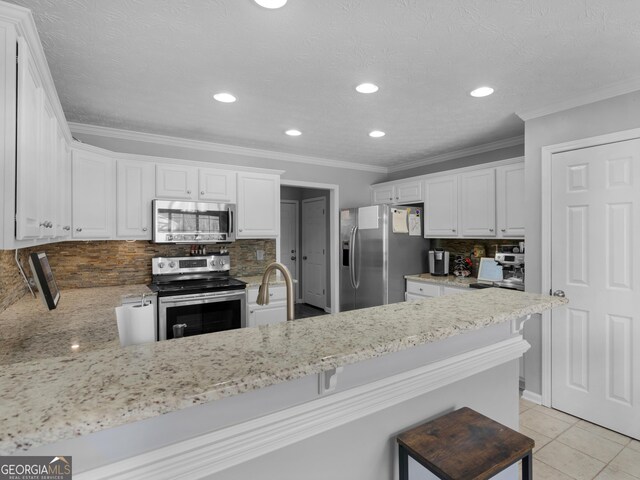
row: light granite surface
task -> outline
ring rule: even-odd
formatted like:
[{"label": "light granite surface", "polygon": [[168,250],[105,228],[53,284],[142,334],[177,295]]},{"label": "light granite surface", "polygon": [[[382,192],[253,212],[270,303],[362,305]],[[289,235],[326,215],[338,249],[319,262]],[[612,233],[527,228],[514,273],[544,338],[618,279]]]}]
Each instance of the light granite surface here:
[{"label": "light granite surface", "polygon": [[[75,356],[65,356],[5,365],[0,376],[0,454],[15,454],[33,447],[137,421],[320,372],[327,369],[369,359],[547,310],[566,303],[566,299],[499,289],[484,289],[461,296],[446,296],[411,302],[406,302],[253,328],[248,328],[124,348],[115,345]],[[96,309],[87,308],[84,314],[89,317]]]},{"label": "light granite surface", "polygon": [[444,276],[434,276],[428,273],[416,275],[406,275],[404,278],[408,280],[440,285],[456,287],[469,288],[469,285],[478,282],[477,278],[473,277],[456,277],[452,275]]},{"label": "light granite surface", "polygon": [[[50,311],[45,307],[39,297],[34,298],[30,295],[23,297],[0,314],[0,365],[31,361],[43,360],[56,357],[73,357],[104,348],[119,348],[119,339],[114,308],[122,304],[122,297],[130,295],[152,294],[146,285],[129,285],[123,286],[63,290],[57,308]],[[74,350],[71,345],[78,345]]]}]

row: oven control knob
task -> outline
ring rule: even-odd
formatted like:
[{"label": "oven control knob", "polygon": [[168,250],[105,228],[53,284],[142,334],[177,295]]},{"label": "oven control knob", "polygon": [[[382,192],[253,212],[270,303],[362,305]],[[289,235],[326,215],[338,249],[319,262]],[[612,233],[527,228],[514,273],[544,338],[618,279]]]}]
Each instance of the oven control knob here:
[{"label": "oven control knob", "polygon": [[172,261],[169,263],[169,267],[171,268],[174,268],[176,265],[174,261]]},{"label": "oven control knob", "polygon": [[159,262],[158,265],[158,267],[162,269],[163,267],[164,269],[165,264],[163,262]]},{"label": "oven control knob", "polygon": [[210,267],[215,267],[215,262],[216,264],[215,260],[211,260],[210,265],[212,266]]}]

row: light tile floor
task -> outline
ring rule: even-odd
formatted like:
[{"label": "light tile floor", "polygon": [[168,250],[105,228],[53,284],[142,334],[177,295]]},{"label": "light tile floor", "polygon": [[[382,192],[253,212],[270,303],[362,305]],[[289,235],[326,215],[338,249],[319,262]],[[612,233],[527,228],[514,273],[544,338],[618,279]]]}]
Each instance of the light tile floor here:
[{"label": "light tile floor", "polygon": [[551,409],[520,399],[520,431],[535,440],[534,459],[533,467],[535,480],[640,480],[640,442],[556,410]]}]

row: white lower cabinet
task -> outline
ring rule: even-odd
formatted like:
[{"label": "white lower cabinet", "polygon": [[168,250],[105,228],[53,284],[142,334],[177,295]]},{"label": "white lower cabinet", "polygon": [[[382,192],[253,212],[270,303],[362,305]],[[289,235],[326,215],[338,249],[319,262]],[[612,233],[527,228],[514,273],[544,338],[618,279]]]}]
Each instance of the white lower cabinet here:
[{"label": "white lower cabinet", "polygon": [[427,298],[432,298],[447,295],[460,294],[469,292],[471,289],[464,287],[453,287],[411,280],[406,280],[406,290],[405,297],[407,301],[419,300],[423,300]]},{"label": "white lower cabinet", "polygon": [[155,164],[148,162],[144,162],[124,160],[117,160],[117,216],[116,236],[122,239],[136,239],[151,240],[152,234],[151,203],[154,197],[155,185]]},{"label": "white lower cabinet", "polygon": [[276,175],[257,173],[239,172],[237,176],[237,234],[237,238],[275,238],[279,233],[280,197],[280,177]]},{"label": "white lower cabinet", "polygon": [[269,290],[270,296],[269,305],[259,305],[256,303],[259,287],[249,287],[247,290],[247,327],[254,327],[279,323],[286,321],[286,288],[283,284],[276,286],[270,286]]},{"label": "white lower cabinet", "polygon": [[116,192],[115,188],[116,174],[116,162],[111,158],[97,153],[78,150],[74,150],[72,156],[72,235],[74,239],[111,239],[115,234],[115,220]]}]

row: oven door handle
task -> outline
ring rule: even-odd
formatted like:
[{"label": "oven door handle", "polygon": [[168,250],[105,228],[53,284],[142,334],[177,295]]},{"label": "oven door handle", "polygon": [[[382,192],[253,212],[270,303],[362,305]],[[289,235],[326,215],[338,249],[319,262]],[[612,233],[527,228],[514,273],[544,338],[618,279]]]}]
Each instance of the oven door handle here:
[{"label": "oven door handle", "polygon": [[213,301],[222,300],[234,297],[238,299],[241,299],[246,296],[244,291],[240,291],[240,292],[212,294],[199,295],[184,295],[172,297],[160,297],[159,302],[162,304],[174,304],[197,303],[203,303],[207,301]]}]

